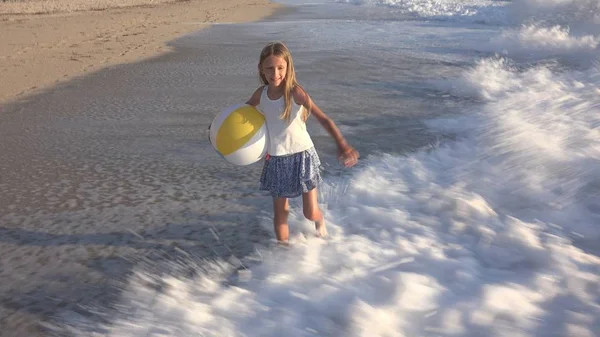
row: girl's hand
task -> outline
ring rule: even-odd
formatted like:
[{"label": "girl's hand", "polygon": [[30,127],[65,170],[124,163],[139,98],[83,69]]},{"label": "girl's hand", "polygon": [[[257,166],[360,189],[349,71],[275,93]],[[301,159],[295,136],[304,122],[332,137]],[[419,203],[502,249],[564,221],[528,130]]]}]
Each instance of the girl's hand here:
[{"label": "girl's hand", "polygon": [[351,167],[355,165],[357,163],[360,156],[358,152],[352,147],[348,145],[344,146],[346,147],[340,149],[338,153],[338,157],[339,161],[343,163],[345,167]]}]

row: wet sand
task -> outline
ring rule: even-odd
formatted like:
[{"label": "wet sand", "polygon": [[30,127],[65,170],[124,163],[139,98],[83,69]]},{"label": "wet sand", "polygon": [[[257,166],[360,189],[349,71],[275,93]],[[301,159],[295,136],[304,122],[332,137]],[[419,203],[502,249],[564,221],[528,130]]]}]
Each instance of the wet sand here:
[{"label": "wet sand", "polygon": [[225,258],[229,255],[244,256],[252,251],[252,243],[265,242],[269,236],[257,223],[256,215],[262,207],[250,201],[257,194],[255,184],[259,166],[241,172],[220,161],[205,160],[215,155],[205,139],[205,123],[216,108],[201,110],[210,92],[193,90],[213,76],[210,67],[193,68],[206,51],[185,44],[185,34],[207,27],[216,22],[243,22],[262,19],[281,7],[263,0],[201,0],[160,5],[47,15],[0,15],[0,72],[2,79],[0,97],[0,219],[0,336],[50,336],[47,326],[60,326],[81,316],[95,320],[94,308],[109,308],[135,266],[185,252],[200,256],[208,252]]}]

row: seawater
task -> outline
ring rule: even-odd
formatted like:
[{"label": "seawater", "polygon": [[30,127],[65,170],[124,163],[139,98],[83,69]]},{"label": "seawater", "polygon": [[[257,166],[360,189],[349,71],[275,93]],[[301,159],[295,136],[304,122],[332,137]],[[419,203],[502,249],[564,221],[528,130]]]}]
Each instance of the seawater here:
[{"label": "seawater", "polygon": [[[600,74],[598,66],[600,35],[599,2],[374,0],[308,3],[300,1],[284,2],[293,8],[262,22],[245,24],[220,24],[177,41],[177,45],[201,52],[193,65],[205,71],[206,85],[197,89],[208,91],[206,121],[224,102],[246,100],[258,84],[255,70],[261,47],[271,40],[283,41],[291,48],[300,81],[363,156],[359,166],[343,171],[335,162],[335,148],[328,135],[313,122],[309,127],[325,163],[326,179],[320,193],[331,235],[327,241],[310,237],[311,225],[304,220],[297,202],[290,218],[292,236],[290,249],[259,248],[245,261],[220,260],[183,262],[198,272],[157,275],[142,268],[131,278],[120,305],[109,317],[109,324],[92,324],[92,330],[111,336],[510,336],[592,336],[600,333],[600,259],[597,248],[600,237]],[[269,208],[256,216],[267,231],[271,227]],[[160,290],[146,284],[160,282]]]}]

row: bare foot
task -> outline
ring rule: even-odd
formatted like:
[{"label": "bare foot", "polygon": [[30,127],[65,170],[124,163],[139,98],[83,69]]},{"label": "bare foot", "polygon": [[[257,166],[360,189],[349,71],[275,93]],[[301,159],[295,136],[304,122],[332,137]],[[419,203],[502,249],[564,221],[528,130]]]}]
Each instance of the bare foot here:
[{"label": "bare foot", "polygon": [[315,221],[315,225],[316,233],[317,237],[321,237],[324,238],[328,236],[328,234],[324,219],[323,218],[319,221]]}]

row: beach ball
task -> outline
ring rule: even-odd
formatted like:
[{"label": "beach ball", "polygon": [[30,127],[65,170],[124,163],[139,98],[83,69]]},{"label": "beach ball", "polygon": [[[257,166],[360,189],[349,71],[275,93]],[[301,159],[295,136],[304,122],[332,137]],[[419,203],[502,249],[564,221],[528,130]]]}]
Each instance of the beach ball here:
[{"label": "beach ball", "polygon": [[243,166],[252,164],[258,161],[266,154],[268,141],[265,117],[255,107],[245,104],[239,104],[229,107],[222,111],[215,117],[210,126],[210,141],[217,152],[227,161],[235,165]]}]

